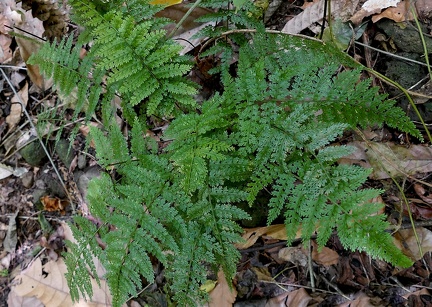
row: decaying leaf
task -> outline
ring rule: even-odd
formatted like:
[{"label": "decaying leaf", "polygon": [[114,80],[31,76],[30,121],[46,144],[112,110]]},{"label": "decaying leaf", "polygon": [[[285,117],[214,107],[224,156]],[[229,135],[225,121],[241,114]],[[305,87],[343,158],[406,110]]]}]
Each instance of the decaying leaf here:
[{"label": "decaying leaf", "polygon": [[362,9],[366,10],[368,12],[376,12],[389,7],[394,7],[401,1],[399,0],[368,0],[362,5]]},{"label": "decaying leaf", "polygon": [[269,299],[266,305],[266,307],[284,307],[289,306],[304,307],[308,306],[309,303],[312,299],[312,297],[308,294],[304,288],[300,288],[300,289],[290,292],[286,292],[280,295],[273,298]]},{"label": "decaying leaf", "polygon": [[402,1],[398,3],[396,7],[392,7],[388,8],[381,13],[376,15],[372,16],[372,22],[376,22],[383,18],[387,18],[392,20],[396,22],[401,22],[407,20],[413,20],[413,17],[410,11],[409,6],[409,1]]},{"label": "decaying leaf", "polygon": [[419,0],[415,1],[415,4],[417,11],[419,19],[424,20],[426,20],[432,17],[432,1],[428,0]]},{"label": "decaying leaf", "polygon": [[11,215],[9,218],[9,222],[7,231],[6,236],[3,242],[3,247],[5,251],[10,253],[11,252],[15,251],[16,246],[17,242],[16,220],[19,211],[16,211],[15,214]]},{"label": "decaying leaf", "polygon": [[304,267],[306,266],[308,262],[308,258],[304,250],[300,247],[286,247],[279,250],[278,255],[279,258],[285,261],[290,262],[298,266]]},{"label": "decaying leaf", "polygon": [[347,144],[358,148],[354,153],[338,161],[344,164],[353,164],[360,165],[366,168],[372,168],[373,172],[371,173],[370,178],[376,180],[392,178],[404,175],[411,175],[423,173],[427,173],[432,171],[432,148],[421,145],[414,145],[409,147],[397,145],[393,143],[365,142],[354,142]]},{"label": "decaying leaf", "polygon": [[[313,5],[308,6],[304,11],[293,18],[286,23],[281,32],[287,33],[296,34],[322,19],[324,14],[324,5],[325,1],[323,0],[317,2],[314,1]],[[339,0],[337,1],[331,1],[331,7],[332,17],[340,19],[346,21],[351,17],[359,1],[359,0],[350,1],[348,0]]]},{"label": "decaying leaf", "polygon": [[[27,297],[37,297],[46,307],[63,306],[73,306],[66,280],[64,276],[66,272],[66,266],[62,258],[57,261],[49,261],[43,266],[40,258],[36,258],[32,265],[15,278],[14,280],[17,284],[13,286],[11,292],[18,296]],[[105,281],[101,280],[102,289],[98,290],[95,280],[94,284],[96,291],[91,301],[86,302],[86,306],[102,307],[111,306],[111,298]]]},{"label": "decaying leaf", "polygon": [[368,0],[363,4],[361,9],[354,14],[350,19],[355,25],[357,25],[361,23],[364,18],[372,15],[381,13],[382,10],[391,7],[395,7],[399,4],[400,0]]},{"label": "decaying leaf", "polygon": [[13,168],[2,163],[0,163],[0,180],[8,177],[12,175],[13,173]]},{"label": "decaying leaf", "polygon": [[370,297],[366,295],[367,294],[363,292],[359,292],[354,295],[353,299],[346,302],[337,306],[338,307],[368,307],[375,306],[370,303],[371,298]]},{"label": "decaying leaf", "polygon": [[44,210],[50,212],[60,212],[65,215],[65,210],[69,203],[67,200],[62,200],[57,197],[51,197],[47,195],[44,195],[40,200],[44,207]]},{"label": "decaying leaf", "polygon": [[215,288],[210,292],[209,296],[210,298],[209,307],[231,307],[235,301],[237,296],[237,292],[234,287],[230,288],[227,282],[223,271],[218,271],[218,282]]},{"label": "decaying leaf", "polygon": [[[246,242],[242,243],[237,243],[236,246],[239,249],[245,249],[253,245],[260,237],[265,236],[280,240],[287,240],[287,236],[286,232],[285,225],[281,224],[276,224],[278,225],[273,225],[265,227],[261,227],[246,229],[242,237]],[[296,237],[300,238],[300,233],[297,233]]]},{"label": "decaying leaf", "polygon": [[418,196],[426,203],[432,205],[432,195],[421,185],[417,183],[414,184],[414,189]]},{"label": "decaying leaf", "polygon": [[419,241],[421,248],[421,252],[416,239],[415,233],[413,229],[401,229],[395,233],[394,238],[395,243],[402,251],[405,255],[416,261],[422,258],[425,253],[432,251],[432,231],[422,227],[417,227],[416,231]]},{"label": "decaying leaf", "polygon": [[339,254],[335,251],[327,247],[322,247],[322,249],[319,249],[315,241],[312,240],[311,243],[313,248],[312,251],[312,259],[317,263],[321,265],[328,266],[334,265],[338,263],[339,261]]},{"label": "decaying leaf", "polygon": [[[72,303],[67,284],[64,274],[68,271],[62,257],[55,261],[49,261],[43,266],[40,258],[36,258],[34,262],[30,266],[14,279],[8,301],[16,301],[18,297],[30,298],[34,297],[39,299],[43,303],[45,307],[69,306],[80,306],[105,307],[112,306],[111,302],[112,300],[107,283],[102,277],[105,272],[99,262],[95,259],[95,265],[97,269],[98,276],[100,276],[101,287],[99,287],[94,279],[92,279],[93,293],[93,297],[89,300],[85,301],[82,299],[74,305]],[[75,241],[69,227],[66,223],[62,223],[65,239]]]},{"label": "decaying leaf", "polygon": [[18,93],[19,98],[18,96],[14,95],[11,100],[11,106],[9,115],[6,118],[6,123],[8,124],[9,130],[11,130],[20,122],[22,113],[23,111],[22,107],[21,102],[23,103],[25,108],[27,106],[28,98],[28,83],[26,83],[23,87]]}]

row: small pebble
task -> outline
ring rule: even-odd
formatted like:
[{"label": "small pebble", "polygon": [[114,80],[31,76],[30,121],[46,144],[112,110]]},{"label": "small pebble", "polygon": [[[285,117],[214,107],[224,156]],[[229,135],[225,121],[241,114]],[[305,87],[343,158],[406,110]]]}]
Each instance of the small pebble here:
[{"label": "small pebble", "polygon": [[34,182],[34,178],[33,173],[29,171],[22,175],[21,179],[22,183],[23,186],[28,189],[31,188]]}]

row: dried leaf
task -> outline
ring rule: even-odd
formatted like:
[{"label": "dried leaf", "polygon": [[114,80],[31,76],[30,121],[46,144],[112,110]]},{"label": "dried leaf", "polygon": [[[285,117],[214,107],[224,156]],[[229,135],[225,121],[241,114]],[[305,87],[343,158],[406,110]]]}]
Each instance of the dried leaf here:
[{"label": "dried leaf", "polygon": [[372,22],[376,23],[378,21],[383,18],[387,18],[392,20],[396,22],[401,22],[407,20],[413,20],[413,17],[409,9],[409,1],[400,1],[402,2],[398,3],[396,7],[392,7],[388,8],[381,13],[376,15],[372,16]]},{"label": "dried leaf", "polygon": [[[246,242],[236,244],[237,249],[245,249],[251,246],[262,236],[266,236],[274,239],[283,240],[287,240],[287,236],[285,226],[284,224],[276,224],[278,225],[273,225],[265,227],[261,227],[246,229],[242,237]],[[296,238],[301,237],[298,232]]]},{"label": "dried leaf", "polygon": [[407,148],[404,146],[396,145],[392,143],[367,142],[354,142],[347,144],[358,148],[354,153],[344,158],[340,159],[339,163],[344,164],[354,164],[374,169],[369,178],[376,180],[392,178],[403,175],[411,175],[430,172],[432,171],[432,148],[421,145],[414,145]]},{"label": "dried leaf", "polygon": [[413,295],[418,296],[423,295],[430,296],[430,294],[428,290],[429,289],[423,288],[422,289],[414,292],[410,292],[406,294],[403,296],[402,297],[406,299],[410,298],[408,297]]},{"label": "dried leaf", "polygon": [[[322,19],[324,14],[324,3],[327,1],[321,0],[308,7],[301,13],[297,15],[286,23],[281,32],[287,33],[296,34]],[[332,17],[346,21],[351,17],[359,1],[360,0],[352,0],[354,1],[346,0],[339,0],[337,1],[331,1],[331,5]]]},{"label": "dried leaf", "polygon": [[210,298],[209,307],[231,307],[235,301],[237,296],[237,292],[234,287],[230,288],[227,282],[223,271],[218,271],[218,283],[214,289],[210,292],[209,296]]},{"label": "dried leaf", "polygon": [[301,289],[290,292],[286,292],[278,296],[272,298],[268,300],[266,305],[264,306],[267,307],[284,307],[289,306],[304,307],[308,306],[309,303],[312,299],[312,297],[308,294],[304,288],[301,288]]},{"label": "dried leaf", "polygon": [[256,274],[257,280],[262,281],[274,281],[274,280],[269,271],[267,267],[252,267],[252,271]]},{"label": "dried leaf", "polygon": [[15,94],[11,100],[11,107],[9,115],[6,118],[6,123],[8,124],[9,130],[12,130],[20,121],[21,120],[22,108],[21,102],[23,103],[25,108],[27,106],[28,98],[28,83],[25,83],[25,84],[22,89],[18,92],[18,98]]},{"label": "dried leaf", "polygon": [[[112,306],[111,301],[112,301],[108,286],[102,277],[105,272],[100,263],[95,261],[95,265],[97,269],[98,274],[101,278],[101,287],[99,288],[95,280],[91,280],[93,288],[93,296],[91,300],[85,301],[82,298],[76,305],[72,305],[72,303],[64,274],[66,273],[66,266],[62,258],[57,261],[48,261],[43,267],[40,259],[36,258],[32,265],[15,278],[14,281],[19,284],[12,287],[8,300],[13,299],[13,296],[32,297],[38,297],[46,307],[63,306],[82,306],[103,307]],[[75,241],[69,227],[66,223],[62,223],[65,239]]]},{"label": "dried leaf", "polygon": [[317,263],[325,266],[329,266],[337,264],[339,260],[339,256],[337,252],[327,247],[323,247],[320,251],[315,241],[312,241],[312,248],[313,246],[312,255],[312,259]]},{"label": "dried leaf", "polygon": [[423,186],[417,183],[414,184],[414,189],[416,193],[424,202],[428,204],[432,204],[432,195],[427,191],[426,190]]},{"label": "dried leaf", "polygon": [[417,10],[418,16],[421,20],[426,20],[431,17],[432,17],[432,2],[429,0],[418,0],[414,2]]},{"label": "dried leaf", "polygon": [[[12,57],[12,52],[10,48],[11,42],[12,42],[12,38],[8,35],[2,34],[0,32],[0,63],[7,63]],[[5,17],[4,16],[0,16],[0,25]]]},{"label": "dried leaf", "polygon": [[337,307],[369,307],[376,306],[371,304],[370,299],[364,292],[360,292],[356,294],[355,295],[353,299],[342,304],[337,305]]},{"label": "dried leaf", "polygon": [[[66,272],[66,266],[62,258],[55,262],[51,260],[42,266],[40,258],[36,258],[32,265],[14,279],[19,284],[12,287],[11,293],[24,297],[37,297],[46,307],[63,306],[73,306],[66,280],[64,276]],[[111,298],[107,286],[104,281],[101,281],[102,291],[101,289],[95,292],[91,301],[86,302],[86,306],[102,307],[111,306]],[[96,283],[94,280],[94,289],[98,289]]]},{"label": "dried leaf", "polygon": [[13,174],[13,168],[2,163],[0,163],[0,180],[8,177]]},{"label": "dried leaf", "polygon": [[47,195],[44,195],[40,200],[44,207],[44,210],[50,212],[61,212],[63,215],[65,212],[65,210],[69,203],[67,200],[62,200],[57,197],[51,197]]},{"label": "dried leaf", "polygon": [[417,227],[416,231],[419,241],[421,248],[421,253],[417,242],[415,234],[413,229],[402,229],[395,233],[394,237],[395,239],[395,243],[402,251],[405,255],[416,261],[422,258],[425,253],[432,251],[432,231],[422,227]]},{"label": "dried leaf", "polygon": [[9,222],[7,232],[3,242],[3,246],[5,251],[10,253],[15,251],[17,242],[16,220],[19,211],[16,211],[15,214],[11,215],[9,218]]},{"label": "dried leaf", "polygon": [[383,9],[390,7],[394,7],[401,1],[399,0],[367,0],[362,6],[362,8],[368,12],[376,12],[377,10],[381,11]]},{"label": "dried leaf", "polygon": [[283,260],[294,264],[299,266],[304,267],[306,266],[308,262],[308,258],[304,251],[301,247],[286,247],[281,249],[280,249],[278,253],[278,257]]}]

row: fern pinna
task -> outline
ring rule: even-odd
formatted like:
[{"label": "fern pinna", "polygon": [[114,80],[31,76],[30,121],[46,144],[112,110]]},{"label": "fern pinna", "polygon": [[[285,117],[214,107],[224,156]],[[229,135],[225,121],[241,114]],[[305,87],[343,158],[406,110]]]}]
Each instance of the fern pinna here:
[{"label": "fern pinna", "polygon": [[[223,62],[218,66],[224,90],[198,106],[194,100],[195,86],[182,76],[191,68],[187,58],[176,55],[180,47],[165,38],[161,20],[151,18],[157,9],[140,1],[112,1],[108,7],[101,7],[89,1],[70,0],[78,23],[86,27],[79,39],[81,43],[92,41],[92,46],[88,56],[81,60],[70,39],[57,44],[48,44],[32,59],[49,75],[53,75],[59,90],[68,93],[77,85],[79,97],[89,100],[91,114],[100,102],[105,126],[103,130],[93,129],[91,134],[95,142],[98,160],[103,167],[116,170],[114,176],[106,174],[91,182],[88,193],[91,214],[99,220],[98,226],[84,217],[77,217],[72,229],[77,242],[68,244],[70,250],[66,256],[68,283],[74,300],[81,294],[91,295],[90,275],[97,276],[92,257],[97,257],[104,267],[114,306],[119,306],[142,288],[142,276],[148,282],[154,282],[153,259],[157,258],[165,268],[172,299],[183,305],[194,305],[206,296],[198,287],[206,280],[209,270],[223,270],[228,280],[234,276],[239,255],[233,244],[240,241],[241,229],[236,222],[249,216],[235,205],[245,201],[254,207],[258,193],[268,192],[269,213],[268,224],[281,215],[285,220],[288,237],[292,240],[299,227],[305,240],[316,232],[319,245],[324,246],[335,228],[345,247],[365,252],[398,265],[407,266],[411,263],[393,244],[383,215],[376,214],[383,205],[367,202],[382,191],[374,189],[359,189],[370,172],[357,166],[337,165],[338,159],[352,152],[351,147],[330,145],[347,129],[386,124],[420,137],[419,133],[401,110],[370,86],[370,80],[360,81],[360,66],[331,47],[303,38],[264,33],[234,34],[240,46],[236,73],[230,67],[232,50],[222,40],[207,53],[218,53]],[[161,151],[143,134],[148,115],[162,115],[174,118],[163,135],[168,146]],[[116,92],[122,97],[122,110],[131,128],[126,140],[115,121],[110,100]],[[104,90],[99,84],[105,79]]]}]

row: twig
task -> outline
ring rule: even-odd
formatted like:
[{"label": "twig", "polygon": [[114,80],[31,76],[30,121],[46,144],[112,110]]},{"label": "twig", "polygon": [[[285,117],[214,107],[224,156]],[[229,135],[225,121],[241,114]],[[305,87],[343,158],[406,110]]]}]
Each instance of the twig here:
[{"label": "twig", "polygon": [[73,213],[75,216],[76,211],[75,206],[72,199],[60,174],[46,147],[42,139],[37,133],[36,127],[35,126],[32,121],[30,116],[26,109],[24,104],[11,81],[2,68],[0,68],[0,70],[3,76],[8,83],[19,102],[21,106],[21,108],[23,112],[27,118],[31,127],[36,133],[36,135],[40,143],[50,162],[63,188],[70,202]]}]

